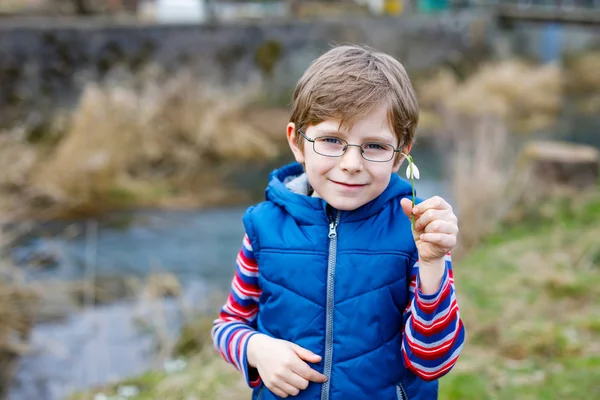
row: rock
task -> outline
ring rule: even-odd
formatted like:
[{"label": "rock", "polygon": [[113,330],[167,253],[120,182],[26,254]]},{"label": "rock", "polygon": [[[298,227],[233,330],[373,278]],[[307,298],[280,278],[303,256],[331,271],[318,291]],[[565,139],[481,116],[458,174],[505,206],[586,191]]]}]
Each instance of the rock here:
[{"label": "rock", "polygon": [[558,188],[566,188],[582,190],[594,187],[598,184],[600,165],[600,151],[594,147],[590,146],[556,141],[532,141],[524,148],[524,155],[527,163],[532,185],[544,192]]}]

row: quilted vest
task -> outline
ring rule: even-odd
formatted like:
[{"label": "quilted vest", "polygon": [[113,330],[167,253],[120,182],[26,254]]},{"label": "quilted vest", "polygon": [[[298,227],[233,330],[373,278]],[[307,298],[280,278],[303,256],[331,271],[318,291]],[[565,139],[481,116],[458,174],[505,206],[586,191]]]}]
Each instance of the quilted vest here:
[{"label": "quilted vest", "polygon": [[[335,211],[321,199],[294,193],[285,186],[286,179],[303,173],[302,165],[295,163],[272,172],[266,192],[266,201],[249,208],[243,218],[259,267],[259,282],[262,292],[260,296],[256,330],[272,337],[293,342],[321,356],[320,363],[308,365],[329,377],[326,383],[312,383],[295,398],[299,400],[409,400],[437,400],[437,382],[425,382],[405,368],[401,352],[404,322],[403,313],[408,303],[410,272],[417,256],[416,247],[410,231],[410,221],[401,210],[400,199],[411,196],[411,185],[393,174],[386,190],[374,200],[353,211]],[[253,400],[271,400],[280,398],[261,385],[253,391]]]}]

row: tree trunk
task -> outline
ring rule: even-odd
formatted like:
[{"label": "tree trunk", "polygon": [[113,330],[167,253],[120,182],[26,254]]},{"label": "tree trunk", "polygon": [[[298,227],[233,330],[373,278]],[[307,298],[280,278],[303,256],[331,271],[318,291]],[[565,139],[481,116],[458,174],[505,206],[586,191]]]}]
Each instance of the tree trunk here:
[{"label": "tree trunk", "polygon": [[582,190],[595,187],[598,183],[600,163],[600,152],[594,147],[569,143],[550,141],[533,141],[526,147],[525,154],[530,166],[534,185],[548,189],[555,187],[565,187],[577,190]]}]

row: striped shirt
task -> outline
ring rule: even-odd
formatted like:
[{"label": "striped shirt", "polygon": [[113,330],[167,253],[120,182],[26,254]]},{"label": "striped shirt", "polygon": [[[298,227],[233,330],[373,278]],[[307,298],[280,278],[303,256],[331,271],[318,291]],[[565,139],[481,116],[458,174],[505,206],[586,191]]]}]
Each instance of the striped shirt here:
[{"label": "striped shirt", "polygon": [[[438,291],[430,295],[423,294],[419,289],[419,261],[415,263],[412,270],[408,305],[404,311],[404,331],[402,349],[402,356],[406,367],[425,380],[434,380],[446,374],[456,363],[464,341],[464,328],[460,318],[458,305],[456,300],[450,253],[445,258],[446,268]],[[256,320],[259,309],[259,299],[261,292],[258,282],[258,268],[249,239],[245,234],[242,246],[236,261],[236,272],[233,278],[230,292],[225,305],[221,308],[219,318],[214,321],[214,325],[211,332],[215,346],[225,361],[235,366],[243,375],[250,387],[255,387],[261,384],[260,377],[255,369],[249,368],[246,358],[246,349],[250,337],[256,333]]]}]

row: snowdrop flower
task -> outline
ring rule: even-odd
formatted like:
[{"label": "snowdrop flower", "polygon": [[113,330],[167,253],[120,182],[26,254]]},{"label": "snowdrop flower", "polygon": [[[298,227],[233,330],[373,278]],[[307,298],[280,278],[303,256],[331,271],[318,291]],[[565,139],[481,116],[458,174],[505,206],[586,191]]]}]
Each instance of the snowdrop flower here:
[{"label": "snowdrop flower", "polygon": [[420,173],[418,167],[413,162],[409,162],[408,166],[406,170],[406,175],[407,179],[419,179],[420,177]]},{"label": "snowdrop flower", "polygon": [[96,395],[95,393],[94,400],[106,400],[109,398],[103,393],[97,393]]},{"label": "snowdrop flower", "polygon": [[[402,153],[400,154],[404,155],[408,162],[408,166],[406,172],[407,179],[411,180],[412,188],[412,205],[414,209],[416,198],[415,189],[415,185],[414,180],[420,178],[420,174],[418,169],[411,155]],[[414,213],[411,217],[411,226],[414,231],[415,219]]]}]

